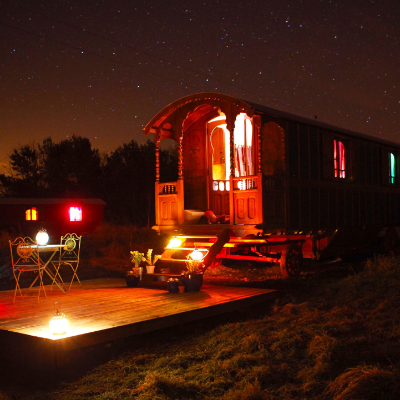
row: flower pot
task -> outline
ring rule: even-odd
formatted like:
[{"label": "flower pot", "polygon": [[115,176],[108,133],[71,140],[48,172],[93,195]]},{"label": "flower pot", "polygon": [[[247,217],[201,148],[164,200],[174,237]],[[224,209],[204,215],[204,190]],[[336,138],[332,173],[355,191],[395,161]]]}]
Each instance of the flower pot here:
[{"label": "flower pot", "polygon": [[179,292],[179,288],[178,283],[177,281],[167,281],[167,289],[169,293],[177,293]]},{"label": "flower pot", "polygon": [[146,268],[146,272],[149,274],[153,274],[154,272],[155,266],[153,265],[147,265]]},{"label": "flower pot", "polygon": [[132,273],[127,273],[125,277],[126,281],[128,287],[137,287],[140,281],[140,276],[138,276]]},{"label": "flower pot", "polygon": [[143,267],[136,267],[132,268],[132,271],[134,275],[139,277],[141,281],[142,279],[143,271]]},{"label": "flower pot", "polygon": [[185,286],[178,286],[179,293],[184,293],[185,291]]},{"label": "flower pot", "polygon": [[202,286],[203,282],[203,274],[188,274],[183,278],[183,282],[187,292],[195,292],[200,290]]}]

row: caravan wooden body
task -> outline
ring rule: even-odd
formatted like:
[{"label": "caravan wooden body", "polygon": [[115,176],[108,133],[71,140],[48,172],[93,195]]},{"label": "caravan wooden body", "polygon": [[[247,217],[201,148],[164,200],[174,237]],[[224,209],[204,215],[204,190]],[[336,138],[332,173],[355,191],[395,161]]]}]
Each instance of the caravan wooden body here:
[{"label": "caravan wooden body", "polygon": [[[400,223],[400,145],[275,110],[225,95],[214,93],[200,93],[187,96],[172,103],[160,111],[144,128],[145,135],[153,134],[156,145],[156,176],[155,191],[156,229],[161,232],[185,235],[187,244],[197,242],[189,239],[189,235],[206,237],[213,244],[222,230],[229,229],[231,238],[217,258],[250,258],[267,260],[280,259],[284,275],[296,273],[302,257],[315,258],[341,256],[382,244],[390,249],[398,244],[397,227]],[[171,139],[178,144],[178,176],[175,182],[160,182],[159,145],[165,139]]]}]

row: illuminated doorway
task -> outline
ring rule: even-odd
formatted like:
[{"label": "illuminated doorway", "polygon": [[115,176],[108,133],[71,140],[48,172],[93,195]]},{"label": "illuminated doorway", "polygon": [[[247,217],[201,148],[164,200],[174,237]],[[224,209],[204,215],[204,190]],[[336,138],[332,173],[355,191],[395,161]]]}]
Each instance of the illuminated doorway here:
[{"label": "illuminated doorway", "polygon": [[226,123],[225,116],[219,116],[207,122],[208,151],[209,171],[209,199],[210,209],[217,215],[226,214],[224,215],[229,215],[229,201],[230,183],[229,179],[230,171],[230,150],[229,146],[230,140],[230,134],[226,127]]}]

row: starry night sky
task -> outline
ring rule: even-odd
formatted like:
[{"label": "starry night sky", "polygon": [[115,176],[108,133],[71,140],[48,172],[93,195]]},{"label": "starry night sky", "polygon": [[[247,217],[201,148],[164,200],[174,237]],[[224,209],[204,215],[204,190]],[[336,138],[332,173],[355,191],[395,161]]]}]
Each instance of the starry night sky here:
[{"label": "starry night sky", "polygon": [[49,136],[56,142],[75,134],[87,137],[100,152],[109,152],[133,139],[141,143],[146,140],[141,128],[161,109],[173,101],[188,94],[207,91],[227,94],[284,111],[311,118],[317,116],[320,121],[400,143],[399,115],[400,109],[400,25],[396,22],[400,11],[400,2],[383,0],[302,0],[279,1],[265,0],[145,0],[0,0],[0,132],[1,138],[0,161],[4,161],[16,146],[38,142]]}]

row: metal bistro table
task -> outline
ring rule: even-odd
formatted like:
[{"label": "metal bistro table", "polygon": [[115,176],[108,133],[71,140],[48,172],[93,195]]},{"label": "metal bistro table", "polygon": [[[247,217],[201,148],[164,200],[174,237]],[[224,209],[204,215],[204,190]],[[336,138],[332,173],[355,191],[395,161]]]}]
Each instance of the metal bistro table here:
[{"label": "metal bistro table", "polygon": [[[61,277],[57,271],[55,275],[49,268],[48,269],[49,264],[53,264],[59,262],[59,260],[53,260],[55,255],[60,252],[60,249],[66,250],[67,246],[64,244],[53,244],[55,245],[49,244],[51,245],[44,245],[30,246],[37,248],[39,252],[40,261],[44,266],[44,270],[47,274],[52,280],[52,283],[56,283],[56,284],[63,293],[66,293],[63,286],[63,282]],[[45,261],[40,257],[40,253],[52,253]],[[57,279],[57,275],[60,276],[60,280]],[[56,271],[59,270],[55,267]]]}]

